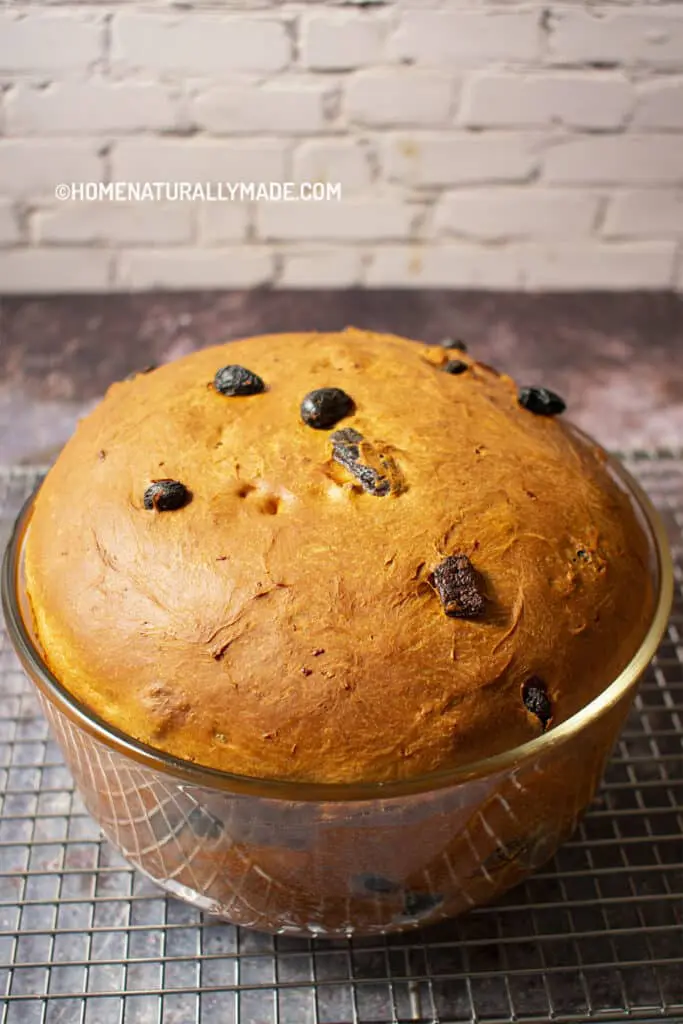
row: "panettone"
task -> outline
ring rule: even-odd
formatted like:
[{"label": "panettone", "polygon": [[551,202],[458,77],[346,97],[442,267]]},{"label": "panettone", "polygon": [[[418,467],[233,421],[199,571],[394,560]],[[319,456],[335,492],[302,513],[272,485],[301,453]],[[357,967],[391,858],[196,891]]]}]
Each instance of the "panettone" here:
[{"label": "panettone", "polygon": [[210,348],[112,386],[101,404],[82,421],[50,471],[37,496],[26,543],[26,583],[38,636],[50,669],[83,704],[131,736],[187,760],[245,775],[326,782],[386,780],[462,765],[518,745],[567,719],[599,693],[631,659],[651,621],[653,602],[647,540],[628,499],[607,471],[604,454],[565,426],[558,397],[539,388],[525,389],[465,353],[356,330],[340,333],[263,336]]}]

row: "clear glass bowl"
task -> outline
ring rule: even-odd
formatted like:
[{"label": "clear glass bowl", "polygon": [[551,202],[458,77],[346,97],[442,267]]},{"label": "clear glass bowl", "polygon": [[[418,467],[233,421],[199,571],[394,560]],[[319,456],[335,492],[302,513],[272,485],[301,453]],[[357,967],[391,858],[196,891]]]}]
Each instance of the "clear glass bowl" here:
[{"label": "clear glass bowl", "polygon": [[135,866],[164,889],[199,908],[237,924],[271,932],[307,936],[373,935],[401,930],[455,915],[494,899],[546,861],[572,830],[593,796],[645,670],[666,627],[672,596],[672,569],[665,531],[647,496],[618,462],[610,460],[609,469],[630,497],[651,542],[651,569],[657,599],[652,621],[633,660],[601,694],[571,719],[522,746],[463,768],[390,784],[330,785],[267,781],[206,769],[162,753],[121,733],[78,703],[45,664],[35,636],[23,582],[22,551],[33,505],[30,499],[18,519],[4,558],[2,585],[3,606],[9,635],[65,756],[87,808],[112,843]]}]

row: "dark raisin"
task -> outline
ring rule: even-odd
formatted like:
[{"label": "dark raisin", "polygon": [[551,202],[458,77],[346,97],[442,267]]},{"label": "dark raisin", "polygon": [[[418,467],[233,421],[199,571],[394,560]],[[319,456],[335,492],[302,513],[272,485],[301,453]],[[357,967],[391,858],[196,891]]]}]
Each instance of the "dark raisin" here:
[{"label": "dark raisin", "polygon": [[192,497],[191,493],[183,483],[170,479],[162,479],[153,482],[146,490],[144,496],[144,509],[149,510],[154,510],[162,512],[178,510],[190,502]]},{"label": "dark raisin", "polygon": [[307,425],[316,429],[328,429],[336,425],[339,421],[352,413],[354,409],[354,403],[350,396],[340,388],[332,387],[324,387],[309,392],[301,402],[300,413],[302,421]]},{"label": "dark raisin", "polygon": [[468,371],[468,364],[460,360],[448,360],[443,367],[444,372],[453,375],[458,375]]},{"label": "dark raisin", "polygon": [[424,892],[410,891],[405,894],[404,905],[404,912],[407,916],[414,917],[419,917],[424,915],[431,911],[440,905],[444,899],[443,895],[434,893]]},{"label": "dark raisin", "polygon": [[357,875],[357,881],[363,889],[374,894],[390,894],[399,890],[400,886],[396,883],[382,876],[371,874]]},{"label": "dark raisin", "polygon": [[563,413],[566,409],[566,405],[562,398],[555,393],[543,387],[532,386],[520,388],[518,398],[519,404],[523,407],[536,415],[553,416]]},{"label": "dark raisin", "polygon": [[463,352],[467,352],[468,350],[466,345],[462,340],[453,338],[446,338],[441,343],[441,347],[448,350],[457,350]]},{"label": "dark raisin", "polygon": [[[361,434],[352,428],[345,428],[330,435],[333,448],[332,456],[334,460],[348,470],[358,481],[365,491],[376,496],[384,496],[391,492],[400,490],[400,475],[396,465],[391,457],[379,451],[377,447],[364,440]],[[364,442],[362,450],[360,446]]]},{"label": "dark raisin", "polygon": [[584,549],[579,549],[576,553],[576,557],[581,561],[586,563],[591,561],[591,557],[589,552]]},{"label": "dark raisin", "polygon": [[218,370],[214,378],[214,389],[222,394],[229,397],[254,395],[262,392],[266,389],[263,380],[255,373],[239,365],[227,365]]},{"label": "dark raisin", "polygon": [[552,706],[545,683],[538,676],[531,676],[522,686],[522,696],[523,702],[528,711],[538,717],[545,730],[552,717]]},{"label": "dark raisin", "polygon": [[480,578],[465,554],[457,554],[447,557],[433,572],[433,585],[439,595],[446,615],[450,617],[471,618],[480,616],[484,612],[485,602],[480,589]]}]

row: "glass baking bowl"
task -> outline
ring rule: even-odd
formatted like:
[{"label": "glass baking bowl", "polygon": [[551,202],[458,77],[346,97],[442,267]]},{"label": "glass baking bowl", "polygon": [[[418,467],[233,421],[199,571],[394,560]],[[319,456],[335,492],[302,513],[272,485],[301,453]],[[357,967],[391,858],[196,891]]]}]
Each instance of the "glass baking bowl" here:
[{"label": "glass baking bowl", "polygon": [[69,765],[86,806],[108,838],[132,864],[166,890],[205,911],[237,924],[276,933],[330,937],[387,933],[437,921],[491,901],[549,859],[573,828],[593,797],[644,672],[665,630],[672,598],[673,574],[665,531],[649,499],[622,466],[611,458],[606,465],[628,495],[650,540],[650,566],[657,601],[650,626],[631,662],[597,698],[564,723],[515,749],[467,766],[400,782],[341,785],[266,781],[204,768],[163,753],[118,731],[78,702],[47,667],[36,640],[24,587],[22,554],[34,499],[29,499],[16,523],[3,564],[2,598],[8,633]]}]

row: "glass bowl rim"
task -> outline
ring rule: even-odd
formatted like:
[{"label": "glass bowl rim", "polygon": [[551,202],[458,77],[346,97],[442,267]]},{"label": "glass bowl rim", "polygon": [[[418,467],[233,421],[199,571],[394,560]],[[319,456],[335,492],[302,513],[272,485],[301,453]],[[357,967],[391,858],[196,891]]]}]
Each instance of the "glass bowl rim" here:
[{"label": "glass bowl rim", "polygon": [[[615,705],[638,680],[654,655],[667,626],[673,597],[673,568],[666,530],[659,514],[641,486],[616,456],[606,455],[606,462],[642,515],[656,563],[658,591],[651,622],[637,650],[628,664],[601,693],[567,720],[549,731],[518,746],[466,765],[442,769],[412,778],[385,781],[331,783],[262,778],[240,775],[188,761],[137,740],[98,716],[73,697],[47,666],[34,641],[24,619],[19,602],[19,583],[23,544],[39,485],[25,502],[15,522],[4,554],[1,580],[2,606],[9,638],[26,673],[46,698],[72,721],[106,746],[138,763],[199,787],[277,800],[337,803],[368,800],[382,800],[438,790],[466,782],[493,776],[564,743]],[[572,430],[585,440],[592,440],[572,425]]]}]

